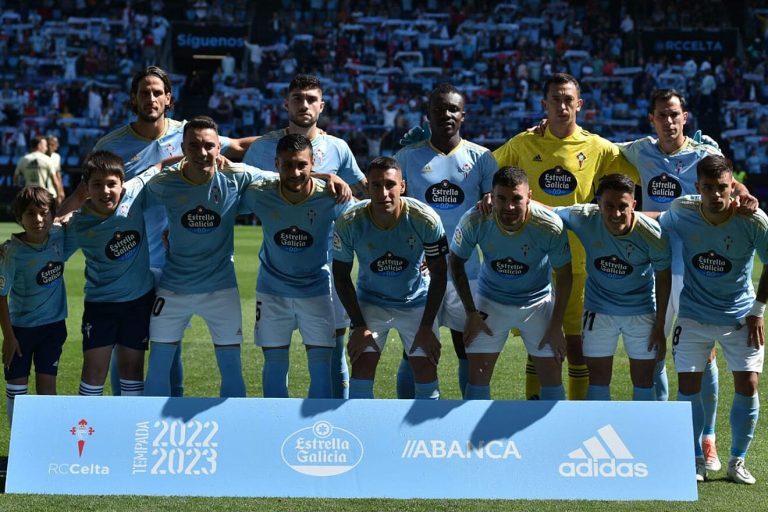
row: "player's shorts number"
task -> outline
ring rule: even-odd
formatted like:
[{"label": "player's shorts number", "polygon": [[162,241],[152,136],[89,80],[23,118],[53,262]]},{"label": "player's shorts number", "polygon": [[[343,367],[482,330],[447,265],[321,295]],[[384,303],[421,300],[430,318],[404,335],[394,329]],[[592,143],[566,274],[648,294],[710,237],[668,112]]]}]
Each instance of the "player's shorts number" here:
[{"label": "player's shorts number", "polygon": [[162,297],[157,297],[154,303],[152,311],[152,315],[155,316],[159,316],[165,304],[165,299]]},{"label": "player's shorts number", "polygon": [[262,303],[261,301],[257,301],[256,304],[256,308],[255,317],[257,323],[260,319],[261,313],[261,307]]},{"label": "player's shorts number", "polygon": [[677,346],[679,344],[680,340],[680,336],[682,329],[682,327],[678,325],[679,326],[676,326],[673,332],[672,341],[673,346]]},{"label": "player's shorts number", "polygon": [[596,313],[585,310],[583,317],[583,324],[582,329],[585,330],[592,331]]}]

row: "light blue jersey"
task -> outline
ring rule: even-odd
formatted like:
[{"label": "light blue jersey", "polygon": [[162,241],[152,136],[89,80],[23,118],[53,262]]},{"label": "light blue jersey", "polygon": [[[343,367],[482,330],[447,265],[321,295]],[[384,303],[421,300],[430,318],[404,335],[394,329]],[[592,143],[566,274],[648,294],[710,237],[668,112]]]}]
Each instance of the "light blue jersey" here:
[{"label": "light blue jersey", "polygon": [[169,247],[166,264],[159,284],[160,288],[183,294],[205,293],[237,286],[234,263],[234,225],[241,193],[254,181],[262,179],[273,179],[276,174],[238,164],[215,172],[210,181],[200,185],[193,184],[184,177],[181,170],[187,162],[182,161],[153,177],[144,188],[150,202],[163,204],[169,220]]},{"label": "light blue jersey", "polygon": [[654,272],[669,269],[671,264],[671,251],[668,240],[655,220],[636,211],[631,229],[627,234],[619,236],[612,235],[606,228],[598,206],[593,204],[583,204],[567,207],[560,207],[553,209],[561,218],[565,226],[576,234],[586,249],[587,261],[587,278],[585,288],[585,309],[591,312],[619,316],[632,316],[655,312]]},{"label": "light blue jersey", "polygon": [[85,300],[89,302],[127,302],[143,296],[154,287],[154,279],[149,267],[149,254],[143,213],[145,205],[143,186],[158,172],[155,168],[125,182],[123,186],[124,193],[114,213],[106,217],[91,209],[87,203],[73,215],[66,228],[67,242],[81,248],[85,256],[86,263],[85,272]]},{"label": "light blue jersey", "polygon": [[755,297],[752,281],[752,272],[755,250],[764,264],[768,261],[768,219],[762,209],[750,216],[734,214],[724,223],[713,225],[704,218],[700,210],[701,196],[684,196],[673,202],[672,207],[659,218],[663,229],[674,233],[682,240],[685,269],[683,287],[681,294],[679,317],[691,318],[701,323],[719,325],[735,325],[748,314]]},{"label": "light blue jersey", "polygon": [[352,202],[337,204],[335,198],[328,193],[326,182],[313,178],[313,189],[309,196],[298,204],[291,203],[281,192],[279,179],[250,184],[243,194],[240,205],[240,213],[255,213],[261,221],[264,235],[259,255],[260,267],[256,288],[258,292],[284,297],[299,298],[331,295],[327,240],[332,234],[334,220],[352,206]]},{"label": "light blue jersey", "polygon": [[9,308],[12,325],[18,327],[34,327],[59,321],[65,319],[67,315],[66,291],[64,281],[64,263],[75,250],[66,243],[64,230],[61,226],[53,225],[50,230],[48,240],[42,244],[30,244],[13,235],[6,247],[4,256],[0,257],[0,296],[10,296]]},{"label": "light blue jersey", "polygon": [[[183,129],[186,122],[166,118],[166,129],[160,137],[154,140],[143,137],[134,131],[129,124],[110,132],[99,140],[94,147],[92,151],[103,150],[109,151],[119,156],[123,160],[125,171],[125,179],[128,180],[168,158],[182,156]],[[146,209],[145,215],[146,228],[152,268],[163,268],[165,251],[162,242],[162,232],[167,224],[162,208],[157,207]],[[221,149],[222,154],[230,143],[230,139],[226,137],[220,137]]]},{"label": "light blue jersey", "polygon": [[[350,148],[344,140],[324,133],[320,133],[311,140],[314,159],[314,172],[337,175],[348,184],[355,184],[365,179],[364,175],[361,171]],[[276,149],[279,140],[287,134],[287,129],[281,129],[266,134],[257,138],[249,147],[243,158],[243,163],[262,169],[275,170]]]},{"label": "light blue jersey", "polygon": [[405,308],[419,307],[425,305],[430,279],[419,270],[424,257],[439,257],[447,253],[447,244],[441,220],[435,211],[420,201],[407,197],[401,197],[402,211],[396,225],[390,228],[383,228],[376,225],[369,210],[370,199],[356,204],[337,220],[334,241],[334,259],[351,264],[356,252],[359,265],[358,271],[357,292],[359,300],[384,307]]},{"label": "light blue jersey", "polygon": [[570,263],[571,255],[566,231],[560,218],[551,211],[535,203],[530,203],[528,218],[519,230],[511,232],[503,228],[494,215],[483,215],[475,206],[463,215],[451,241],[450,250],[464,260],[469,257],[477,245],[483,251],[483,262],[478,279],[478,293],[494,302],[517,306],[527,306],[538,302],[551,294],[551,278],[552,268],[559,268]]},{"label": "light blue jersey", "polygon": [[[665,211],[670,207],[673,200],[683,195],[693,195],[698,193],[695,186],[697,179],[696,167],[699,161],[709,155],[721,155],[720,151],[710,145],[698,143],[687,137],[683,146],[675,153],[668,155],[660,147],[657,139],[650,136],[630,142],[617,144],[624,157],[637,168],[641,180],[642,198],[642,210],[647,211]],[[669,238],[673,253],[672,268],[673,275],[683,276],[684,266],[681,256],[682,246],[678,238],[673,236]]]},{"label": "light blue jersey", "polygon": [[[480,200],[484,194],[491,191],[493,177],[497,169],[497,164],[491,152],[485,147],[463,140],[448,154],[443,153],[426,140],[407,146],[396,153],[394,157],[401,166],[406,183],[408,195],[426,203],[434,209],[440,216],[446,231],[449,235],[453,234],[463,214]],[[480,266],[478,255],[476,250],[465,264],[465,270],[469,279],[477,279]]]},{"label": "light blue jersey", "polygon": [[666,154],[661,148],[657,139],[649,136],[630,142],[618,144],[619,149],[624,157],[637,168],[641,181],[640,185],[642,189],[642,210],[647,211],[666,211],[670,206],[673,200],[684,195],[698,194],[695,187],[697,179],[696,169],[699,161],[709,155],[721,155],[720,151],[708,144],[698,143],[687,137],[682,147],[673,154]]}]

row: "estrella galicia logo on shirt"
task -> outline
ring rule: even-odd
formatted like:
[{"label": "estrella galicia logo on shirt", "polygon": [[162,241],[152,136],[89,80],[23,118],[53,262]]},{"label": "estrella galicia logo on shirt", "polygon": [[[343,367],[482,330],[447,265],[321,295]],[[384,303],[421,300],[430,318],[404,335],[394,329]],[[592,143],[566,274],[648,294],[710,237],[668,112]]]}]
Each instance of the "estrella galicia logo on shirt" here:
[{"label": "estrella galicia logo on shirt", "polygon": [[202,206],[198,206],[182,215],[181,222],[182,226],[193,233],[200,234],[206,234],[216,229],[221,224],[221,217],[217,212],[207,209]]},{"label": "estrella galicia logo on shirt", "polygon": [[409,265],[409,262],[405,259],[398,256],[389,251],[382,256],[371,262],[370,267],[371,270],[378,275],[391,277],[400,275]]},{"label": "estrella galicia logo on shirt", "polygon": [[49,261],[38,273],[36,277],[36,281],[38,285],[46,288],[58,285],[58,281],[63,275],[64,266],[63,262],[57,261]]},{"label": "estrella galicia logo on shirt", "polygon": [[296,226],[292,226],[288,228],[278,231],[274,236],[274,241],[280,249],[293,253],[302,252],[313,244],[313,238],[311,234],[300,229]]},{"label": "estrella galicia logo on shirt", "polygon": [[633,269],[632,265],[624,261],[615,255],[600,257],[594,260],[594,266],[602,275],[611,279],[621,279],[632,273]]},{"label": "estrella galicia logo on shirt", "polygon": [[682,194],[682,187],[678,181],[666,173],[662,173],[661,175],[653,177],[649,182],[647,186],[647,195],[654,201],[660,203],[668,203],[681,196]]},{"label": "estrella galicia logo on shirt", "polygon": [[114,233],[113,237],[108,241],[105,247],[105,253],[108,259],[113,260],[123,260],[131,258],[140,244],[141,239],[139,231],[132,230],[123,232],[118,231]]},{"label": "estrella galicia logo on shirt", "polygon": [[517,278],[527,273],[529,269],[528,265],[524,263],[516,261],[513,257],[508,257],[506,258],[492,261],[490,265],[493,270],[502,277],[508,279],[512,279]]},{"label": "estrella galicia logo on shirt", "polygon": [[545,171],[539,176],[539,185],[542,190],[549,195],[558,196],[566,195],[576,190],[577,186],[577,181],[575,176],[570,172],[559,165],[553,168]]},{"label": "estrella galicia logo on shirt", "polygon": [[465,195],[461,188],[447,180],[444,180],[427,188],[425,194],[425,199],[428,204],[434,208],[440,210],[446,210],[455,208],[463,204]]},{"label": "estrella galicia logo on shirt", "polygon": [[730,272],[732,268],[732,264],[729,260],[713,251],[709,251],[705,253],[700,253],[693,256],[692,261],[693,267],[707,277],[720,277]]}]

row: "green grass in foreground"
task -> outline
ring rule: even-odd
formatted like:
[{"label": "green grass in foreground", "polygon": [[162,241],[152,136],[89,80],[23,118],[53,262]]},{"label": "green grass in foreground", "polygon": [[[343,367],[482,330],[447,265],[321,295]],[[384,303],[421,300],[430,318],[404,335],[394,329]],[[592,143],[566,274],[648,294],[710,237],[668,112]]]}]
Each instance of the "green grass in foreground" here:
[{"label": "green grass in foreground", "polygon": [[[0,511],[65,510],[91,511],[112,510],[202,511],[217,510],[313,511],[443,511],[556,510],[623,511],[760,509],[759,500],[768,495],[768,433],[761,421],[749,454],[748,465],[759,482],[753,486],[739,486],[725,480],[725,471],[713,474],[710,482],[699,485],[698,503],[641,502],[450,500],[401,500],[359,499],[355,500],[301,499],[184,498],[174,497],[91,497],[24,495],[0,495]],[[261,229],[249,227],[236,227],[236,262],[242,301],[244,324],[243,368],[249,396],[261,396],[260,371],[264,360],[252,342],[255,304],[254,293]],[[82,361],[81,352],[80,318],[82,314],[83,258],[78,252],[67,264],[65,276],[69,299],[68,338],[61,361],[58,382],[59,394],[77,394]],[[187,396],[217,396],[219,383],[212,345],[204,323],[196,318],[185,336],[183,352]],[[519,339],[511,339],[497,366],[492,385],[495,399],[523,400],[524,354]],[[393,332],[384,352],[377,375],[376,397],[395,398],[395,373],[401,351],[399,339]],[[727,419],[733,392],[732,379],[721,356],[720,361],[720,404],[718,414],[719,449],[722,462],[727,462],[730,431]],[[448,332],[444,330],[441,335],[444,348],[439,373],[443,399],[460,399],[456,376],[456,365]],[[294,397],[305,396],[308,383],[304,350],[297,335],[291,350],[290,394]],[[626,356],[621,348],[616,357],[612,390],[614,399],[622,400],[632,399]],[[9,433],[5,410],[3,406],[0,410],[0,454],[7,454]],[[6,239],[10,233],[19,231],[19,227],[9,223],[0,223],[0,240]],[[673,398],[677,388],[670,356],[667,360]],[[763,380],[759,394],[765,398],[768,387]],[[763,268],[756,262],[755,277]],[[761,416],[766,414],[765,401],[761,406]]]}]

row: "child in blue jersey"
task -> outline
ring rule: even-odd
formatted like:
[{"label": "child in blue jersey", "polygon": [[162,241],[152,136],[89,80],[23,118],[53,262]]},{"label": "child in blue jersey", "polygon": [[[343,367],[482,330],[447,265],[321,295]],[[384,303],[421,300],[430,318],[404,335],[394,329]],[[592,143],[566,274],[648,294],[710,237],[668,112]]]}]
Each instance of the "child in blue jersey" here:
[{"label": "child in blue jersey", "polygon": [[[561,371],[566,348],[562,322],[572,283],[570,249],[566,232],[559,217],[538,203],[531,203],[531,193],[525,172],[521,168],[507,166],[500,169],[494,174],[492,191],[493,213],[486,216],[475,206],[463,215],[451,241],[450,266],[457,292],[467,313],[462,335],[469,362],[469,380],[463,396],[467,399],[491,399],[490,382],[496,362],[505,344],[511,329],[517,328],[534,363],[541,382],[541,400],[565,400]],[[476,302],[464,266],[477,246],[483,251],[483,262],[479,276]],[[553,269],[556,277],[555,290],[552,294],[551,277]]]},{"label": "child in blue jersey", "polygon": [[[333,274],[337,293],[351,319],[352,329],[347,347],[352,365],[349,397],[354,398],[373,398],[374,377],[380,354],[391,328],[397,328],[415,377],[415,399],[437,399],[439,395],[437,369],[440,353],[440,346],[435,319],[444,294],[447,280],[447,268],[445,258],[447,243],[439,216],[431,208],[417,200],[401,196],[406,189],[399,164],[391,157],[378,157],[371,162],[368,169],[368,188],[370,199],[357,204],[337,220],[334,242]],[[355,253],[359,261],[357,293],[351,279],[351,272]],[[423,260],[430,271],[428,278],[420,270]]]},{"label": "child in blue jersey", "polygon": [[[262,169],[274,169],[277,142],[287,134],[301,134],[311,141],[314,162],[313,167],[315,173],[335,174],[351,186],[359,198],[365,193],[366,177],[361,171],[351,150],[345,141],[326,133],[316,125],[324,107],[322,86],[319,79],[313,75],[299,74],[290,81],[284,106],[288,113],[289,124],[287,128],[274,131],[259,137],[251,144],[243,158],[244,163]],[[333,290],[334,299],[335,335],[335,345],[332,357],[332,389],[334,398],[347,398],[349,377],[344,347],[344,336],[349,323],[349,318]],[[328,240],[328,258],[332,259],[331,239]]]},{"label": "child in blue jersey", "polygon": [[261,219],[264,237],[259,255],[260,267],[257,283],[257,311],[254,337],[256,344],[262,348],[265,360],[262,378],[264,397],[288,397],[287,381],[289,362],[289,348],[292,332],[298,328],[306,347],[310,380],[308,398],[332,398],[331,375],[331,358],[335,341],[334,309],[330,288],[327,241],[333,230],[333,221],[351,206],[351,202],[338,203],[328,192],[325,182],[311,177],[313,166],[312,144],[305,136],[290,133],[280,139],[276,148],[275,165],[279,172],[279,180],[251,184],[241,198],[241,212],[254,213]]},{"label": "child in blue jersey", "polygon": [[765,266],[768,261],[768,217],[760,210],[750,217],[737,214],[731,196],[734,186],[730,162],[721,156],[708,156],[700,161],[697,167],[697,186],[700,196],[684,196],[674,201],[672,207],[660,216],[660,226],[682,239],[685,269],[678,321],[673,333],[673,356],[679,379],[678,400],[691,401],[697,480],[704,481],[707,475],[702,443],[704,421],[701,388],[702,373],[715,341],[719,341],[733,375],[735,391],[730,417],[732,433],[731,454],[727,474],[730,479],[738,483],[755,484],[755,479],[747,469],[744,460],[754,433],[759,411],[758,382],[764,358],[763,314],[768,293],[768,272],[764,265],[756,294],[751,279],[755,251]]},{"label": "child in blue jersey", "polygon": [[57,225],[53,226],[56,204],[55,198],[42,187],[24,187],[14,198],[13,209],[17,221],[25,231],[13,235],[0,258],[0,325],[3,335],[3,360],[5,373],[8,420],[12,422],[14,398],[28,393],[28,377],[34,360],[37,392],[42,395],[56,395],[56,379],[62,347],[67,335],[65,321],[67,314],[66,294],[63,275],[64,262],[72,254],[65,245],[64,229]]},{"label": "child in blue jersey", "polygon": [[102,396],[113,347],[117,347],[119,361],[120,395],[137,396],[143,393],[144,357],[148,341],[150,315],[154,299],[154,278],[150,270],[148,244],[145,228],[143,188],[147,181],[158,172],[157,168],[149,170],[124,183],[123,159],[109,151],[94,151],[83,162],[83,180],[87,184],[89,199],[72,217],[66,227],[68,244],[81,247],[85,257],[85,298],[82,325],[84,359],[79,394],[86,396]]},{"label": "child in blue jersey", "polygon": [[241,368],[240,347],[242,340],[242,320],[234,264],[234,223],[241,194],[254,181],[274,174],[234,164],[220,171],[216,162],[220,149],[217,124],[209,117],[199,116],[185,124],[183,147],[185,159],[152,178],[145,188],[149,201],[163,205],[169,220],[169,248],[165,266],[159,283],[150,323],[150,349],[145,394],[151,396],[169,396],[171,364],[191,316],[196,313],[205,319],[212,337],[221,377],[221,397],[244,397],[245,389]]},{"label": "child in blue jersey", "polygon": [[596,193],[599,205],[587,204],[554,208],[555,212],[562,218],[564,225],[578,236],[585,248],[587,256],[584,317],[582,329],[584,357],[589,369],[589,384],[587,400],[609,400],[613,361],[619,335],[623,338],[625,348],[629,358],[634,400],[655,400],[653,377],[657,359],[663,361],[666,353],[665,320],[671,285],[671,253],[668,240],[655,220],[635,211],[634,182],[625,175],[611,174],[601,180]]},{"label": "child in blue jersey", "polygon": [[[497,169],[496,161],[488,149],[463,139],[460,132],[465,116],[465,101],[463,96],[452,84],[444,83],[433,89],[429,96],[428,115],[431,139],[418,142],[400,150],[394,157],[400,163],[408,189],[408,195],[426,203],[434,209],[440,216],[447,234],[452,235],[462,215],[491,190],[493,176]],[[458,380],[461,393],[466,388],[468,368],[462,333],[465,321],[464,308],[456,292],[453,282],[450,278],[438,317],[439,324],[450,329],[455,353],[458,358]],[[407,357],[403,357],[398,374],[397,390],[399,398],[413,397],[413,387]],[[471,287],[475,291],[480,264],[476,250],[464,265]]]}]

